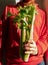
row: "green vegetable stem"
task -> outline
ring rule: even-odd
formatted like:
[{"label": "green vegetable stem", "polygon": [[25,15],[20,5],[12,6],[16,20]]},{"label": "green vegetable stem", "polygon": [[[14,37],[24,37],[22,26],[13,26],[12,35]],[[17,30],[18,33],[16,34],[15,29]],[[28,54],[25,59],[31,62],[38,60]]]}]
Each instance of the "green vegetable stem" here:
[{"label": "green vegetable stem", "polygon": [[[26,54],[24,53],[25,51],[23,48],[24,43],[25,43],[29,40],[33,40],[33,29],[35,17],[36,11],[35,6],[33,6],[32,4],[27,6],[22,7],[20,6],[17,8],[19,11],[18,15],[15,15],[14,22],[14,23],[18,23],[18,28],[22,29],[21,30],[20,45],[20,57],[21,57],[23,61],[27,62],[29,59],[30,54]],[[9,13],[8,16],[9,16],[13,15]]]}]

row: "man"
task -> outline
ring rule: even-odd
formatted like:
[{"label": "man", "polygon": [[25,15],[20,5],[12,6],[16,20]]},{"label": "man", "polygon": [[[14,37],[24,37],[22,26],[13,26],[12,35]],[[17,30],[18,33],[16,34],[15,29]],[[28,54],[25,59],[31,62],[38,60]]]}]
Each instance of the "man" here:
[{"label": "man", "polygon": [[[46,51],[48,46],[47,41],[47,29],[45,21],[45,14],[43,10],[42,12],[41,8],[40,10],[37,4],[36,5],[35,0],[23,0],[15,6],[6,6],[5,10],[1,18],[3,23],[3,31],[2,35],[3,33],[2,47],[2,51],[4,51],[6,52],[1,54],[5,55],[2,57],[5,57],[6,61],[6,65],[43,65],[41,64],[45,65],[44,64],[43,56],[45,52]],[[29,5],[31,4],[35,6],[38,13],[35,18],[34,26],[34,30],[33,37],[34,35],[33,40],[34,41],[30,41],[30,40],[25,44],[23,48],[27,51],[25,51],[26,54],[30,54],[30,57],[28,62],[24,62],[20,57],[19,51],[20,41],[20,29],[17,28],[15,23],[15,25],[13,25],[13,20],[14,16],[13,18],[12,16],[8,18],[7,16],[8,12],[8,11],[12,12],[10,13],[15,15],[18,14],[18,11],[16,7],[20,6]]]}]

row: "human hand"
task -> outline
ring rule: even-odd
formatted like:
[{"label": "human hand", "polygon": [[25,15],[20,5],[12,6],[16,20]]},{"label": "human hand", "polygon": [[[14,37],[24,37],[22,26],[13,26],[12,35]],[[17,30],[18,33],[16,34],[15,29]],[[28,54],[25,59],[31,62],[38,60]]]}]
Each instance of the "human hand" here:
[{"label": "human hand", "polygon": [[25,54],[29,54],[36,55],[38,53],[38,49],[36,44],[33,40],[32,42],[30,41],[29,41],[25,43],[24,46]]}]

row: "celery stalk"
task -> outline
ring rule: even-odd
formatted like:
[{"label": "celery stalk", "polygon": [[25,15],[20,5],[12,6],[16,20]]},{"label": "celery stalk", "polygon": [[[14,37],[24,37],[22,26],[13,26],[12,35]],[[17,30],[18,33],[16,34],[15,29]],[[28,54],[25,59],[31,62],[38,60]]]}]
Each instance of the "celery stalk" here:
[{"label": "celery stalk", "polygon": [[24,27],[24,23],[22,23],[21,35],[20,42],[20,56],[23,60],[24,55],[23,44],[25,43],[26,39],[26,27]]},{"label": "celery stalk", "polygon": [[[22,29],[21,30],[20,45],[20,56],[23,60],[23,61],[27,62],[29,59],[30,54],[25,54],[24,52],[25,50],[23,48],[24,43],[26,43],[26,41],[31,40],[33,40],[33,30],[35,17],[36,12],[35,7],[36,6],[31,5],[33,4],[26,6],[22,7],[20,6],[17,8],[19,11],[18,15],[11,14],[9,11],[7,16],[9,17],[12,16],[16,17],[12,20],[14,20],[14,23],[18,23],[18,28]],[[31,27],[29,27],[30,26],[31,24]],[[28,26],[29,28],[28,30]]]},{"label": "celery stalk", "polygon": [[[33,40],[33,25],[34,25],[34,20],[35,20],[35,8],[32,15],[32,24],[31,24],[31,29],[30,29],[30,32],[29,31],[26,31],[26,28],[24,26],[22,26],[22,30],[21,31],[20,55],[23,60],[23,61],[28,62],[30,54],[26,54],[24,53],[23,47],[22,47],[25,41],[26,42],[26,40]],[[30,33],[30,34],[29,34]],[[27,38],[27,39],[26,38]],[[29,39],[28,39],[29,38]]]}]

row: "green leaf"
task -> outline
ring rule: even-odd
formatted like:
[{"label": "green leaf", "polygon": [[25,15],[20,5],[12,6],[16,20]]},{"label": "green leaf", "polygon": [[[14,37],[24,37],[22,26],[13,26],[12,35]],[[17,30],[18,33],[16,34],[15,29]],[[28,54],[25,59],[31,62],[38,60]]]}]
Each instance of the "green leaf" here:
[{"label": "green leaf", "polygon": [[12,16],[13,15],[9,12],[11,11],[8,11],[7,16],[8,17]]}]

